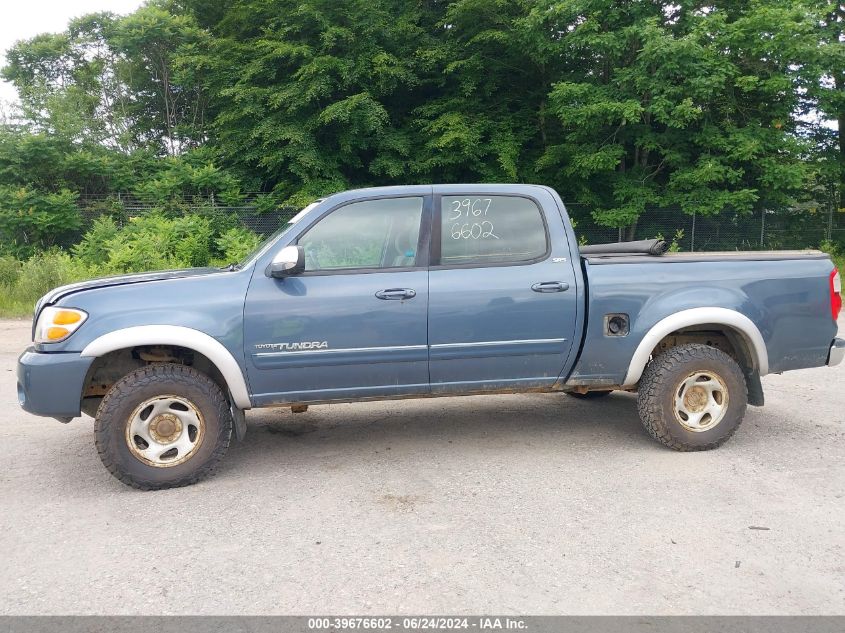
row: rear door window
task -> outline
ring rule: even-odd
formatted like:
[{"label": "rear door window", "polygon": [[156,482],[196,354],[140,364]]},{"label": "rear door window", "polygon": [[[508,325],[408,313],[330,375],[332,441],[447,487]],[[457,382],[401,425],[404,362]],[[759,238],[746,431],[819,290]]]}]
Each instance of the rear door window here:
[{"label": "rear door window", "polygon": [[440,265],[477,265],[528,262],[542,258],[548,251],[548,238],[545,224],[541,211],[534,201],[526,197],[498,195],[484,196],[473,195],[469,196],[445,196],[441,197],[440,230]]}]

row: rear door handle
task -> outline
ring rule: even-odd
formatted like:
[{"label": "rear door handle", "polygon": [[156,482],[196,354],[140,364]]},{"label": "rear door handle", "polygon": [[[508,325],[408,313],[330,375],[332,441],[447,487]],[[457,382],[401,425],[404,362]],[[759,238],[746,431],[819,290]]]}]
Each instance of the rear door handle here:
[{"label": "rear door handle", "polygon": [[548,282],[539,282],[532,285],[531,288],[533,291],[543,293],[560,292],[568,290],[569,286],[568,282],[553,281]]},{"label": "rear door handle", "polygon": [[383,300],[397,300],[410,299],[416,296],[416,291],[412,289],[395,288],[382,290],[375,293],[376,297]]}]

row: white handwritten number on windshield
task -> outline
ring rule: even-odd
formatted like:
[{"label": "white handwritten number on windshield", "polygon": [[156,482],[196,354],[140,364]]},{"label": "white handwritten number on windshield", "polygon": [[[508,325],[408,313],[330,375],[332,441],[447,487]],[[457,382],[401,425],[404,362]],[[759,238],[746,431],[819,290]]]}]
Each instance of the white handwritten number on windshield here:
[{"label": "white handwritten number on windshield", "polygon": [[[484,239],[490,238],[500,239],[494,232],[495,228],[492,222],[486,219],[492,203],[492,198],[467,198],[453,201],[448,221],[453,223],[450,230],[451,238],[455,240]],[[471,221],[465,222],[454,222],[465,218]]]}]

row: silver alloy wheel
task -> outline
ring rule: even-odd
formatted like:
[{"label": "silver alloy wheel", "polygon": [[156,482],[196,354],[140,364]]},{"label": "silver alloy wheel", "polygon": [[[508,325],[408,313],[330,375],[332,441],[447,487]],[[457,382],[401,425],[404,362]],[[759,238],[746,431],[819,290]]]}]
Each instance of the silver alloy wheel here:
[{"label": "silver alloy wheel", "polygon": [[729,398],[728,389],[723,379],[716,373],[709,371],[697,371],[690,374],[680,382],[675,392],[673,412],[676,418],[681,425],[688,430],[695,432],[702,432],[711,429],[720,423],[727,411]]},{"label": "silver alloy wheel", "polygon": [[157,467],[170,467],[185,462],[195,453],[202,443],[205,432],[205,422],[202,415],[195,405],[185,398],[173,395],[164,395],[148,399],[136,407],[127,423],[125,440],[134,457],[147,464]]}]

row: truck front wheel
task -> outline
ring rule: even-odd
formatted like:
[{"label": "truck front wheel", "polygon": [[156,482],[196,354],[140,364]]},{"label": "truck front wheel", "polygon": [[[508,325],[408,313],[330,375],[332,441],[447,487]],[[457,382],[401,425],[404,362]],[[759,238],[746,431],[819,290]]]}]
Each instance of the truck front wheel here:
[{"label": "truck front wheel", "polygon": [[673,348],[653,358],[646,367],[640,382],[638,393],[638,411],[643,424],[651,436],[668,447],[681,451],[696,451],[716,448],[732,436],[739,426],[745,414],[747,403],[747,388],[743,373],[738,365],[730,356],[715,348],[699,344],[689,344]]},{"label": "truck front wheel", "polygon": [[192,484],[210,475],[228,448],[232,430],[232,420],[229,406],[219,386],[207,376],[190,367],[176,364],[154,364],[135,370],[114,384],[104,398],[97,412],[95,427],[97,449],[102,462],[113,476],[128,485],[145,490],[169,488]]}]

